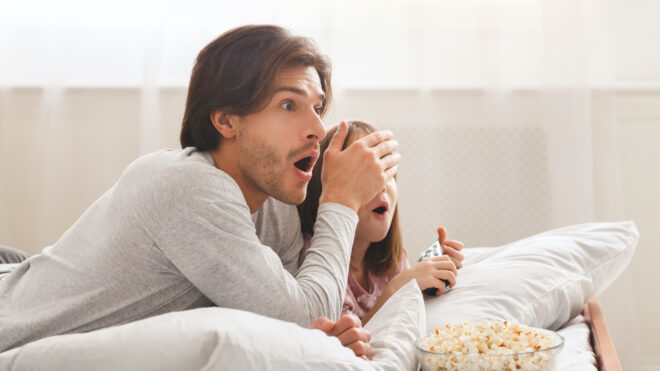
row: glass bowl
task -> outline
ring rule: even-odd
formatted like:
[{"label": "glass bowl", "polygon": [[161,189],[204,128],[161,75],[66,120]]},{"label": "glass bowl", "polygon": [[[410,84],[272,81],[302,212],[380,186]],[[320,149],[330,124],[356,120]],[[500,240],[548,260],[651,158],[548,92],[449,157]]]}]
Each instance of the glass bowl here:
[{"label": "glass bowl", "polygon": [[453,354],[441,353],[423,349],[423,344],[434,334],[423,336],[415,341],[416,352],[423,371],[471,371],[532,370],[540,370],[547,371],[554,370],[557,357],[564,345],[564,337],[553,331],[529,327],[536,331],[542,332],[556,340],[551,347],[534,351],[500,354]]}]

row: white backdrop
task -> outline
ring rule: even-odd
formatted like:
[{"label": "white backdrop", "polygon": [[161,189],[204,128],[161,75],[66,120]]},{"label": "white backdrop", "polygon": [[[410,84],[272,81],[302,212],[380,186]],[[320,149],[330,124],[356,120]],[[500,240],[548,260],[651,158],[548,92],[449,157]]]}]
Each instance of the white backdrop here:
[{"label": "white backdrop", "polygon": [[[94,99],[76,91],[92,88],[100,99],[114,89],[131,89],[130,107],[116,108],[128,115],[137,107],[138,117],[121,117],[122,122],[107,122],[116,130],[123,126],[133,134],[121,139],[139,145],[126,158],[177,144],[175,130],[181,117],[182,101],[168,102],[163,93],[185,88],[196,52],[224,30],[248,22],[275,22],[316,39],[333,61],[337,103],[327,122],[332,123],[346,117],[359,117],[399,132],[406,163],[402,167],[401,186],[418,189],[403,193],[403,198],[418,197],[401,205],[409,220],[424,219],[430,223],[411,223],[425,229],[406,231],[415,251],[433,237],[431,223],[450,223],[454,232],[470,243],[493,244],[551,227],[593,219],[593,200],[591,130],[591,90],[629,82],[617,75],[615,51],[622,43],[617,41],[612,15],[624,9],[624,3],[587,1],[506,1],[352,1],[170,2],[121,2],[105,6],[83,1],[46,2],[11,2],[1,17],[0,49],[9,51],[0,62],[0,83],[10,101],[21,88],[38,88],[41,92],[36,104],[39,123],[25,140],[37,150],[35,161],[55,161],[52,152],[78,145],[70,116],[85,111],[72,98]],[[39,174],[45,184],[60,176],[63,159]],[[85,124],[85,131],[110,118],[101,105]],[[436,196],[424,201],[430,207],[420,208],[418,196],[432,192]],[[525,164],[513,164],[518,159],[526,159]]]},{"label": "white backdrop", "polygon": [[655,26],[660,4],[654,1],[590,0],[416,1],[117,1],[105,4],[85,1],[0,1],[0,242],[35,252],[54,242],[99,195],[112,185],[127,164],[141,154],[165,147],[177,147],[187,83],[196,52],[226,29],[246,23],[276,23],[313,38],[332,59],[336,101],[325,123],[330,125],[347,118],[361,118],[394,131],[401,144],[400,203],[404,240],[412,258],[435,238],[435,227],[445,225],[453,238],[464,240],[467,246],[496,245],[554,227],[595,220],[636,219],[643,237],[630,269],[602,298],[625,369],[658,369],[660,362],[658,334],[660,326],[651,309],[660,307],[659,299],[649,298],[643,284],[660,279],[654,268],[645,263],[660,258],[653,248],[660,239],[654,228],[660,206],[656,141],[660,140],[658,104],[660,85],[660,27]]}]

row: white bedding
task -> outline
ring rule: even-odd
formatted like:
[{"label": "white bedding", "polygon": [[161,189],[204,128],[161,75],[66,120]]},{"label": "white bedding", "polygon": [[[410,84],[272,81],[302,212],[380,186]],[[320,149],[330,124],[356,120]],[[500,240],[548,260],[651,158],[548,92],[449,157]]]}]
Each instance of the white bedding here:
[{"label": "white bedding", "polygon": [[61,335],[40,340],[0,354],[0,370],[58,370],[81,369],[110,370],[256,370],[266,369],[283,370],[297,369],[354,370],[415,370],[417,366],[413,340],[448,322],[477,321],[483,319],[510,319],[532,326],[558,330],[565,339],[564,350],[560,353],[558,370],[594,370],[595,358],[589,342],[589,329],[579,313],[586,301],[606,288],[625,268],[632,256],[639,235],[633,222],[583,224],[550,231],[499,247],[465,249],[466,264],[459,274],[459,284],[442,296],[423,300],[417,283],[413,280],[392,296],[368,324],[367,329],[372,333],[373,361],[368,362],[356,357],[335,338],[329,337],[318,330],[305,329],[293,324],[242,311],[220,308],[208,308],[166,314],[127,324],[82,334]]},{"label": "white bedding", "polygon": [[590,330],[588,325],[582,315],[578,315],[557,332],[565,338],[564,348],[558,357],[556,369],[563,371],[588,371],[597,370],[596,365],[596,359],[590,341]]},{"label": "white bedding", "polygon": [[194,370],[376,370],[388,371],[407,370],[413,371],[418,367],[413,342],[422,335],[425,325],[425,315],[421,291],[414,279],[396,292],[366,326],[372,335],[373,361],[368,361],[355,357],[351,350],[342,346],[336,337],[329,337],[319,330],[310,330],[294,324],[243,311],[224,308],[205,308],[165,314],[122,325],[80,334],[59,335],[39,340],[0,354],[0,370],[127,370],[143,371]]},{"label": "white bedding", "polygon": [[[374,335],[375,361],[370,364],[355,357],[334,338],[327,337],[318,331],[303,329],[295,325],[239,311],[209,308],[179,313],[173,313],[118,327],[85,334],[51,337],[11,351],[0,354],[0,370],[59,370],[82,369],[109,370],[229,370],[236,369],[255,370],[262,369],[387,370],[416,369],[416,361],[410,342],[423,332],[423,328],[393,326],[398,320],[423,325],[423,318],[410,318],[421,313],[421,298],[415,299],[416,285],[411,285],[390,303],[400,303],[396,306],[384,307],[380,317],[374,317],[369,328]],[[558,358],[557,371],[583,371],[596,370],[595,359],[589,340],[589,328],[580,314],[558,331],[565,338],[565,345]]]}]

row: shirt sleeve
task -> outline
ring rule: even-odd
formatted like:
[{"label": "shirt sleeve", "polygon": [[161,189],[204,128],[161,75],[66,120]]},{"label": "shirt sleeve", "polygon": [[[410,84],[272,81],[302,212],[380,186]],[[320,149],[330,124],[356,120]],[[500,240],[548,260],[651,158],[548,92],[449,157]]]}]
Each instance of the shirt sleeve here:
[{"label": "shirt sleeve", "polygon": [[279,256],[269,247],[262,244],[258,237],[246,205],[226,202],[212,204],[165,222],[154,238],[163,252],[176,267],[193,285],[218,306],[245,310],[296,323],[307,328],[319,315],[337,319],[340,314],[346,286],[351,247],[358,217],[350,208],[336,204],[322,204],[319,209],[314,240],[303,265],[294,276],[286,270]]},{"label": "shirt sleeve", "polygon": [[293,205],[286,204],[271,197],[270,196],[256,213],[252,214],[251,218],[255,225],[257,235],[262,244],[268,246],[279,256],[281,261],[284,266],[291,274],[295,274],[299,266],[298,261],[303,244],[303,238],[297,208]]}]

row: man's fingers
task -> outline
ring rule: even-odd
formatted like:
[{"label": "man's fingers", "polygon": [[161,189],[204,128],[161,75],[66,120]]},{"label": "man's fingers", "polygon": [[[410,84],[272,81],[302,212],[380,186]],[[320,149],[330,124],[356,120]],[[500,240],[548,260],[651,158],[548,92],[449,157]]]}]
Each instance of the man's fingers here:
[{"label": "man's fingers", "polygon": [[[357,316],[351,315],[342,315],[336,322],[334,327],[328,335],[340,337],[339,335],[352,328],[361,328],[362,326],[361,320]],[[344,344],[344,342],[341,343]]]},{"label": "man's fingers", "polygon": [[367,147],[373,147],[384,141],[390,140],[393,136],[393,133],[388,130],[380,130],[369,134],[355,141],[357,142],[360,141],[364,143]]},{"label": "man's fingers", "polygon": [[396,140],[392,139],[391,140],[387,140],[378,144],[374,147],[374,150],[378,158],[382,158],[386,155],[390,154],[394,151],[399,147],[399,143]]},{"label": "man's fingers", "polygon": [[310,327],[312,329],[318,329],[324,332],[330,336],[329,332],[334,328],[335,324],[334,322],[325,317],[321,316],[322,317],[318,317]]},{"label": "man's fingers", "polygon": [[[331,336],[336,336],[343,346],[347,347],[352,350],[356,356],[371,359],[371,354],[372,354],[370,342],[371,338],[370,332],[363,328],[361,321],[357,316],[351,315],[342,315],[334,324],[334,328],[329,332],[326,333]],[[319,321],[318,318],[315,323]]]},{"label": "man's fingers", "polygon": [[355,355],[364,359],[367,360],[371,359],[372,355],[372,349],[370,344],[359,341],[348,345],[346,346],[353,351]]},{"label": "man's fingers", "polygon": [[341,121],[338,129],[333,136],[330,142],[326,151],[331,150],[338,152],[342,151],[342,147],[347,135],[348,131],[348,127],[346,121]]},{"label": "man's fingers", "polygon": [[399,163],[401,159],[401,155],[398,153],[393,153],[384,157],[380,160],[382,169],[385,170],[389,169],[395,166]]},{"label": "man's fingers", "polygon": [[371,337],[369,332],[366,329],[362,328],[353,327],[344,332],[337,337],[343,345],[351,349],[358,356],[366,356],[369,360],[371,357],[371,348],[370,341]]},{"label": "man's fingers", "polygon": [[386,182],[395,177],[398,173],[398,167],[399,166],[395,165],[384,171],[384,174]]},{"label": "man's fingers", "polygon": [[355,342],[360,342],[369,343],[371,338],[370,333],[366,329],[362,328],[353,327],[345,331],[337,336],[337,337],[344,346],[347,346]]},{"label": "man's fingers", "polygon": [[447,237],[447,232],[445,228],[443,227],[438,227],[437,231],[438,235],[438,241],[442,244],[443,244]]}]

